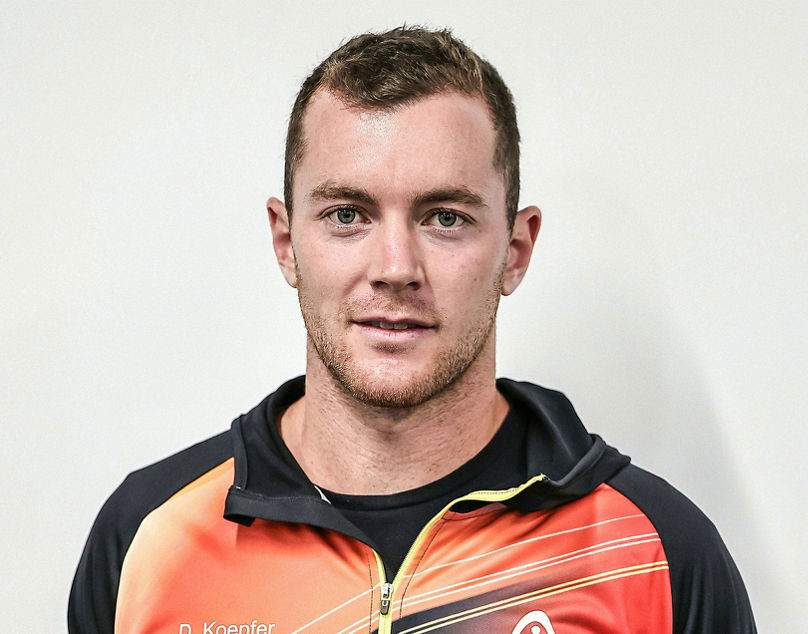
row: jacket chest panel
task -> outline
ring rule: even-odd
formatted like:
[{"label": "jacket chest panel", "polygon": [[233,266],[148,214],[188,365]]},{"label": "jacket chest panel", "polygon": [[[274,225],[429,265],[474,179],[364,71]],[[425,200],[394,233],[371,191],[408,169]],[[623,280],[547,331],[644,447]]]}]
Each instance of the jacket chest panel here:
[{"label": "jacket chest panel", "polygon": [[[496,505],[468,515],[450,513],[434,528],[432,537],[424,540],[414,561],[418,564],[399,581],[394,599],[394,632],[444,631],[448,632],[523,631],[517,626],[526,615],[545,615],[566,632],[670,631],[671,596],[667,562],[658,536],[647,518],[628,500],[608,486],[602,486],[586,498],[549,511],[522,513]],[[527,619],[524,632],[552,632],[540,622]]]},{"label": "jacket chest panel", "polygon": [[[251,622],[267,624],[267,632],[293,632],[309,624],[317,624],[311,631],[337,631],[360,620],[369,629],[371,606],[378,601],[378,576],[373,552],[362,544],[340,535],[300,525],[256,521],[250,528],[222,520],[213,530],[184,532],[181,543],[166,538],[167,531],[162,531],[164,543],[159,544],[146,533],[128,556],[126,584],[120,588],[117,632],[171,632],[175,634],[235,634],[241,632],[256,634]],[[149,534],[157,527],[143,527]],[[180,629],[184,623],[191,628]]]}]

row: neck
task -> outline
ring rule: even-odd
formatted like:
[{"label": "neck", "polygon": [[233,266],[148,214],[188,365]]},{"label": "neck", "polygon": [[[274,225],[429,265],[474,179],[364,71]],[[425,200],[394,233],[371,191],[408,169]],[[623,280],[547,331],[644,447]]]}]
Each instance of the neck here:
[{"label": "neck", "polygon": [[323,365],[316,353],[309,349],[307,364],[306,395],[286,410],[281,421],[281,434],[292,454],[312,482],[332,491],[360,495],[383,495],[415,488],[432,482],[456,469],[477,454],[495,434],[507,412],[508,404],[495,388],[493,335],[480,355],[454,384],[422,404],[409,408],[388,408],[371,406],[358,401],[348,394]]}]

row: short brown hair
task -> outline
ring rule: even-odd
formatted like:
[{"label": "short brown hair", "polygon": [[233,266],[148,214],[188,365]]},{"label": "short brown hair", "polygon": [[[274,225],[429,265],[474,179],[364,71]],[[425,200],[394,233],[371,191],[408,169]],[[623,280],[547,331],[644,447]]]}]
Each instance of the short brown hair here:
[{"label": "short brown hair", "polygon": [[310,99],[320,88],[332,92],[348,105],[368,109],[389,109],[440,93],[453,92],[482,99],[488,107],[496,136],[493,164],[504,173],[507,220],[512,227],[517,210],[519,193],[519,137],[515,107],[511,93],[494,67],[475,53],[447,29],[434,31],[419,27],[402,26],[383,33],[366,33],[354,37],[333,52],[304,81],[296,98],[290,117],[286,143],[284,185],[284,195],[288,213],[292,214],[292,191],[294,171],[302,158],[305,147],[303,135],[303,118]]}]

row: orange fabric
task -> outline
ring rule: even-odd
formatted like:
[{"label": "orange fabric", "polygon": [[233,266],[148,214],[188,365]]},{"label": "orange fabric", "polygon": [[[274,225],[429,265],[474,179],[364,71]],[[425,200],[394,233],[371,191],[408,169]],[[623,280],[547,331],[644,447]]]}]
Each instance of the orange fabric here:
[{"label": "orange fabric", "polygon": [[[671,632],[671,600],[667,564],[659,538],[647,518],[630,501],[607,485],[601,485],[594,493],[555,510],[523,514],[494,503],[470,514],[447,513],[420,543],[410,566],[398,582],[391,609],[394,620],[452,603],[453,614],[409,628],[408,632],[432,631],[452,625],[452,631],[510,631],[524,615],[539,610],[548,616],[557,632]],[[376,561],[370,547],[340,534],[302,525],[257,520],[249,528],[222,518],[225,495],[234,478],[232,458],[179,492],[144,519],[125,558],[117,604],[116,631],[121,634],[167,633],[186,634],[368,632],[378,627],[380,588]]]},{"label": "orange fabric", "polygon": [[[406,587],[400,588],[393,605],[399,617],[453,602],[475,606],[458,615],[435,623],[442,624],[467,622],[468,631],[509,631],[522,615],[537,608],[551,616],[553,624],[559,632],[671,632],[671,594],[667,562],[659,537],[648,519],[629,500],[607,485],[602,485],[590,495],[554,510],[524,514],[499,506],[487,507],[473,514],[450,513],[433,529],[434,539],[421,545],[422,556]],[[510,586],[514,588],[509,597],[486,604],[472,598]],[[411,632],[428,631],[419,626]]]}]

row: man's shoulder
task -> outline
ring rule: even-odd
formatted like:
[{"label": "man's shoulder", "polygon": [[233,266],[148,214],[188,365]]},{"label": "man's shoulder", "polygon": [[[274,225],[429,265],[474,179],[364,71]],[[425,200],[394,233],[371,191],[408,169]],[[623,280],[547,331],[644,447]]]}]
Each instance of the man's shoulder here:
[{"label": "man's shoulder", "polygon": [[629,501],[650,521],[659,538],[669,567],[675,632],[710,631],[754,633],[755,627],[748,597],[738,570],[717,529],[705,513],[667,481],[633,464],[599,438],[588,433],[568,400],[562,393],[524,382],[500,379],[496,386],[513,408],[535,423],[531,428],[535,442],[531,445],[543,469],[554,468],[558,473],[539,490],[545,494],[551,489],[560,501],[584,497],[603,482]]},{"label": "man's shoulder", "polygon": [[129,474],[103,505],[93,525],[78,566],[71,590],[68,612],[68,623],[70,632],[109,632],[113,631],[114,611],[123,561],[135,535],[146,516],[162,505],[177,492],[227,460],[233,455],[233,443],[230,431],[226,431],[143,468]]},{"label": "man's shoulder", "polygon": [[703,534],[705,536],[718,535],[714,525],[701,509],[686,496],[663,478],[631,463],[609,480],[609,484],[631,500],[654,524],[657,529],[663,531],[672,538],[691,532]]},{"label": "man's shoulder", "polygon": [[233,456],[233,443],[229,429],[149,465],[130,473],[109,497],[99,513],[94,531],[116,533],[125,540],[124,534],[130,531],[134,531],[145,516],[183,488],[229,458]]},{"label": "man's shoulder", "polygon": [[628,465],[608,480],[608,484],[633,502],[652,523],[661,541],[669,567],[674,607],[675,631],[723,631],[754,632],[755,628],[749,601],[741,576],[727,548],[714,524],[698,506],[664,479],[632,464]]},{"label": "man's shoulder", "polygon": [[[90,541],[99,538],[107,540],[114,536],[122,546],[127,543],[145,517],[187,486],[195,482],[226,461],[244,452],[243,447],[245,440],[242,435],[246,428],[250,430],[250,441],[256,441],[255,436],[263,434],[268,408],[275,394],[302,390],[302,377],[286,383],[246,413],[237,417],[230,428],[149,465],[129,473],[123,481],[108,498],[98,514],[90,536]],[[243,463],[244,455],[239,455]]]}]

